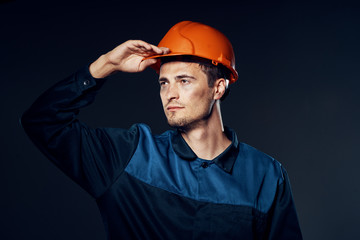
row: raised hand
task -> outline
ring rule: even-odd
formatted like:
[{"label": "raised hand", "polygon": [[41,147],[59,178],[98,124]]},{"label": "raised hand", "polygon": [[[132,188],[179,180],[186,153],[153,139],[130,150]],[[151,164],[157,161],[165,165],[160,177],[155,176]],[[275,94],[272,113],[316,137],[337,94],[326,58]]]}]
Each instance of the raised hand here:
[{"label": "raised hand", "polygon": [[156,59],[148,59],[144,60],[144,58],[149,57],[154,55],[165,54],[169,52],[169,48],[160,48],[156,46],[140,40],[129,40],[118,46],[109,52],[105,54],[98,58],[95,62],[90,65],[90,73],[96,78],[102,78],[107,76],[113,73],[118,71],[127,72],[140,72],[156,62]]}]

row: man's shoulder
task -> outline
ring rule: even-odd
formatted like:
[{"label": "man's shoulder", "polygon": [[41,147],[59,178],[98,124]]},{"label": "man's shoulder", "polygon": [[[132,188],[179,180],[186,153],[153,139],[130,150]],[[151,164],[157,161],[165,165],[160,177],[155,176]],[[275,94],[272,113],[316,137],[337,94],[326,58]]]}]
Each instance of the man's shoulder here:
[{"label": "man's shoulder", "polygon": [[238,163],[248,169],[251,169],[258,174],[262,172],[263,174],[267,175],[269,174],[276,178],[282,178],[283,176],[281,163],[273,157],[246,143],[240,142],[239,145],[239,159]]},{"label": "man's shoulder", "polygon": [[131,128],[137,129],[138,135],[139,133],[139,142],[145,144],[165,145],[169,145],[171,141],[172,137],[176,132],[175,130],[168,130],[161,133],[153,133],[152,130],[149,125],[148,125],[144,123],[135,123]]},{"label": "man's shoulder", "polygon": [[133,128],[135,127],[140,131],[138,132],[142,133],[142,134],[155,139],[159,139],[166,138],[170,135],[174,134],[176,132],[173,130],[168,130],[161,133],[153,133],[151,127],[148,125],[144,123],[137,123],[132,126]]},{"label": "man's shoulder", "polygon": [[265,161],[275,161],[275,159],[271,156],[256,148],[255,147],[243,142],[239,142],[239,147],[240,151],[244,156],[254,158]]}]

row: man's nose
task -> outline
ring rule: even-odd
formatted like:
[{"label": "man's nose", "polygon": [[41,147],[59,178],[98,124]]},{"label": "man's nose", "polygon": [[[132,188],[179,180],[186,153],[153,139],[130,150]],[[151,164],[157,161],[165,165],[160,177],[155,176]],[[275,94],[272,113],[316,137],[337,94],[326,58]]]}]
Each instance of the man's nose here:
[{"label": "man's nose", "polygon": [[166,94],[166,97],[168,101],[172,100],[173,99],[177,99],[179,98],[179,94],[177,86],[173,84],[169,84]]}]

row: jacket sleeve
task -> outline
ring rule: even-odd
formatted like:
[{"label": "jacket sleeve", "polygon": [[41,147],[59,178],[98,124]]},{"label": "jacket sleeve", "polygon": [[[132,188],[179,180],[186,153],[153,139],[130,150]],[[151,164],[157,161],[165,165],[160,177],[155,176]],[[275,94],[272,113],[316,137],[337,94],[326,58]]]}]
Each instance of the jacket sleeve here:
[{"label": "jacket sleeve", "polygon": [[135,150],[138,139],[138,129],[136,125],[127,130],[123,129],[119,129],[103,128],[93,129],[78,120],[77,117],[80,109],[92,103],[98,91],[106,80],[92,78],[87,66],[52,87],[41,95],[23,115],[21,119],[21,123],[25,131],[37,147],[56,165],[67,175],[77,183],[95,198],[101,196],[116,179],[123,170],[128,161]]},{"label": "jacket sleeve", "polygon": [[283,175],[283,180],[278,186],[275,200],[272,207],[269,222],[269,235],[268,239],[275,240],[298,240],[302,239],[302,236],[297,215],[292,195],[290,184],[286,170],[282,166],[281,168]]}]

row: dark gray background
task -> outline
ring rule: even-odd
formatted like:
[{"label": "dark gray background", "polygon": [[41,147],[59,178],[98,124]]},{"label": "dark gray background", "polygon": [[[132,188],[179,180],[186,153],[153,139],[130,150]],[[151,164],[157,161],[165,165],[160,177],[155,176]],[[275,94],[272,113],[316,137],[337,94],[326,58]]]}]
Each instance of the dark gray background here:
[{"label": "dark gray background", "polygon": [[[236,65],[240,77],[238,82],[232,85],[229,97],[222,105],[224,123],[237,131],[240,140],[254,146],[264,152],[273,156],[283,164],[288,171],[303,233],[305,239],[360,239],[359,220],[360,201],[358,172],[360,166],[358,154],[360,129],[359,98],[360,11],[358,6],[343,4],[308,4],[292,1],[243,2],[231,3],[227,1],[213,2],[178,1],[170,2],[147,2],[131,1],[126,4],[116,1],[64,1],[9,1],[0,3],[0,46],[1,112],[0,191],[0,239],[77,239],[106,239],[95,201],[47,160],[32,144],[19,125],[18,119],[42,91],[113,48],[127,39],[141,39],[156,44],[171,26],[182,20],[200,21],[219,29],[232,41],[236,55]],[[80,118],[93,127],[109,126],[126,128],[136,122],[144,122],[150,125],[156,134],[168,129],[158,95],[157,75],[150,69],[139,74],[115,74],[106,84],[94,104],[82,111]]]}]

